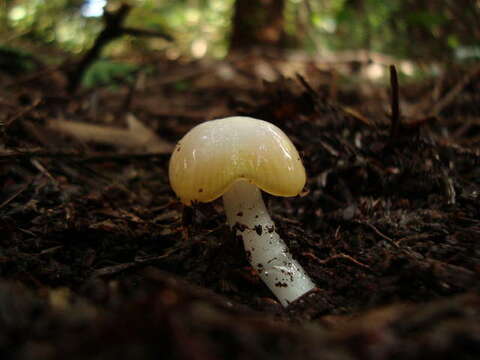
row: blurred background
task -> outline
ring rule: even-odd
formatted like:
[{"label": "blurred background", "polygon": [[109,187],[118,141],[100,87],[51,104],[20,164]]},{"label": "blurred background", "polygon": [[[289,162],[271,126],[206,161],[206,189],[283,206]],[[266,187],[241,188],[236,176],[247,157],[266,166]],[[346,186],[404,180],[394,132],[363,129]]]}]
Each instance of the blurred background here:
[{"label": "blurred background", "polygon": [[[292,62],[306,60],[327,63],[347,63],[352,66],[367,65],[366,74],[372,78],[381,78],[385,73],[384,63],[398,62],[400,74],[407,76],[419,76],[438,72],[452,65],[478,60],[480,56],[480,3],[476,0],[393,0],[389,1],[373,0],[262,0],[256,1],[234,0],[131,0],[127,3],[131,8],[123,25],[136,31],[126,32],[107,44],[102,50],[101,63],[96,65],[100,72],[113,71],[122,72],[131,70],[131,65],[150,64],[153,59],[162,58],[172,60],[222,59],[235,54],[257,53],[264,57],[287,58]],[[93,0],[0,0],[0,55],[0,68],[7,68],[5,56],[13,51],[22,62],[14,66],[27,68],[35,66],[34,57],[48,64],[58,64],[68,57],[83,53],[93,45],[96,37],[103,28],[105,11],[116,11],[123,4],[119,1]],[[86,78],[87,85],[94,80]]]}]

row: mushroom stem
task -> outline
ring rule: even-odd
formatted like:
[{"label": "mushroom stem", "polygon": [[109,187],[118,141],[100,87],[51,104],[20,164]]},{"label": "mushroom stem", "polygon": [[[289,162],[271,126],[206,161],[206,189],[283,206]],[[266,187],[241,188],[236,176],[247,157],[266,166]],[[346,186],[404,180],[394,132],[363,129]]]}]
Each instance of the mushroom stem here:
[{"label": "mushroom stem", "polygon": [[287,306],[292,302],[315,287],[315,285],[297,261],[293,259],[285,243],[276,232],[274,223],[270,217],[266,208],[260,191],[257,186],[245,180],[236,180],[223,196],[223,200],[228,223],[232,228],[236,227],[236,233],[242,237],[246,253],[251,264],[259,274],[261,278],[278,299],[283,306]]}]

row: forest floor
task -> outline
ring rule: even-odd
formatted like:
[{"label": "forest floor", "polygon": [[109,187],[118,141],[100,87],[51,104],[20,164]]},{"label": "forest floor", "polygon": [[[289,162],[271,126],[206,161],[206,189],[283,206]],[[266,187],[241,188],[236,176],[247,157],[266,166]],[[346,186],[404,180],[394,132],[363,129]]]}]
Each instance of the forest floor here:
[{"label": "forest floor", "polygon": [[[400,97],[390,98],[390,87],[357,82],[341,82],[337,73],[310,68],[301,76],[287,80],[273,72],[275,78],[262,84],[250,64],[221,63],[208,66],[166,61],[158,63],[156,76],[139,73],[134,83],[66,93],[64,76],[57,70],[15,76],[0,74],[0,116],[4,146],[0,149],[0,359],[263,359],[480,359],[480,71],[464,68],[438,79],[414,84],[400,84]],[[309,178],[303,196],[288,199],[264,195],[276,225],[292,252],[318,286],[315,290],[283,309],[250,266],[242,246],[226,225],[221,200],[185,209],[168,185],[168,164],[171,147],[191,128],[202,121],[233,115],[248,115],[272,122],[287,133],[301,153]],[[394,110],[398,99],[401,114]]]}]

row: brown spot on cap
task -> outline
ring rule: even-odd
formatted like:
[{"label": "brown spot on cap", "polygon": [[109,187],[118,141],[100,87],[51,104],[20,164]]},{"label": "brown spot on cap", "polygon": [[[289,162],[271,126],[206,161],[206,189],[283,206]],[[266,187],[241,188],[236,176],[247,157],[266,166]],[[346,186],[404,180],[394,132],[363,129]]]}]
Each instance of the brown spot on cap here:
[{"label": "brown spot on cap", "polygon": [[263,231],[262,228],[262,226],[260,225],[256,225],[254,228],[256,232],[259,236],[261,236]]},{"label": "brown spot on cap", "polygon": [[276,257],[275,257],[271,259],[267,262],[269,264],[278,258]]},{"label": "brown spot on cap", "polygon": [[239,231],[240,232],[246,231],[245,230],[249,227],[245,226],[247,225],[241,224],[237,222],[236,224],[235,222],[234,229]]}]

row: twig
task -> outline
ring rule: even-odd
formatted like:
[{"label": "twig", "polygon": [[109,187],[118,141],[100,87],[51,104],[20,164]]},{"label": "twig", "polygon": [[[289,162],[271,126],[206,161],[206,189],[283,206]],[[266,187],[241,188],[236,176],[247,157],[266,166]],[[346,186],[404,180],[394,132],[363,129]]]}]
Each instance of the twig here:
[{"label": "twig", "polygon": [[299,81],[304,87],[310,95],[314,98],[315,98],[319,95],[317,93],[311,86],[308,82],[301,74],[297,73],[296,76]]},{"label": "twig", "polygon": [[355,109],[347,106],[340,106],[340,107],[344,112],[346,115],[351,117],[356,120],[358,120],[365,125],[369,127],[373,127],[373,125],[372,121]]},{"label": "twig", "polygon": [[42,250],[38,255],[44,255],[53,253],[63,248],[65,246],[61,245],[59,245],[46,249]]},{"label": "twig", "polygon": [[5,129],[8,129],[13,123],[13,122],[22,117],[26,115],[36,108],[43,101],[40,99],[36,99],[33,103],[33,104],[24,109],[23,109],[5,121]]},{"label": "twig", "polygon": [[369,269],[371,267],[357,260],[351,256],[343,253],[341,253],[333,255],[326,259],[320,259],[318,258],[313,254],[309,252],[305,252],[301,254],[312,259],[313,259],[320,264],[326,264],[333,260],[340,259],[346,259],[361,267]]},{"label": "twig", "polygon": [[368,222],[360,222],[358,223],[366,225],[369,227],[378,235],[392,244],[396,247],[398,247],[398,244],[391,238],[384,234],[377,228],[372,224]]},{"label": "twig", "polygon": [[30,186],[30,182],[25,184],[11,196],[4,201],[4,202],[0,204],[0,209],[1,209],[7,205],[12,201]]},{"label": "twig", "polygon": [[390,65],[390,71],[391,93],[391,125],[390,138],[395,139],[398,134],[399,129],[400,125],[400,118],[399,95],[399,91],[398,78],[396,69],[394,65]]},{"label": "twig", "polygon": [[416,234],[408,236],[406,236],[395,241],[395,243],[398,247],[401,242],[409,242],[413,240],[417,241],[421,240],[425,240],[433,237],[437,235],[436,234],[426,233],[419,233],[421,234]]},{"label": "twig", "polygon": [[448,200],[447,200],[449,205],[454,205],[456,202],[456,193],[453,180],[449,175],[446,170],[441,171],[443,172],[442,177],[444,184],[445,190],[445,194]]},{"label": "twig", "polygon": [[43,175],[52,181],[52,183],[58,186],[58,182],[57,181],[45,167],[36,159],[32,159],[31,162]]},{"label": "twig", "polygon": [[158,260],[164,259],[164,258],[168,257],[178,250],[180,248],[171,248],[161,255],[148,257],[144,258],[137,258],[132,262],[124,263],[105,267],[98,269],[93,272],[93,276],[96,277],[109,276],[114,275],[134,267],[139,266],[143,266],[148,265]]},{"label": "twig", "polygon": [[168,34],[158,31],[143,29],[139,29],[128,27],[124,27],[123,24],[131,9],[130,5],[123,3],[117,11],[113,12],[105,12],[103,18],[105,26],[96,39],[92,47],[83,57],[78,64],[75,69],[68,71],[68,90],[72,93],[77,90],[86,71],[99,56],[104,47],[113,40],[127,34],[135,36],[160,37],[168,41],[173,41],[173,38]]},{"label": "twig", "polygon": [[104,267],[96,270],[93,273],[93,277],[98,277],[114,275],[121,272],[131,268],[137,265],[137,263],[135,262],[127,262],[129,263],[124,263],[111,266]]},{"label": "twig", "polygon": [[68,73],[68,81],[69,79],[68,88],[69,92],[75,92],[79,86],[85,72],[90,66],[99,56],[101,51],[108,43],[122,35],[122,26],[125,19],[131,9],[131,6],[123,3],[118,10],[114,12],[105,12],[103,18],[105,22],[105,26],[96,39],[92,47],[83,57],[75,68]]}]

